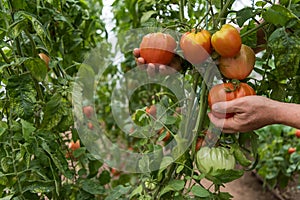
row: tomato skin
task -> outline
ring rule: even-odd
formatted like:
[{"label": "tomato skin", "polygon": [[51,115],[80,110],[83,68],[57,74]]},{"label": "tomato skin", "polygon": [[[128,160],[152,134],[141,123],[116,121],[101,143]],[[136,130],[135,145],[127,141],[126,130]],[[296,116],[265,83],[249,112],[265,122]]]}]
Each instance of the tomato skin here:
[{"label": "tomato skin", "polygon": [[[240,82],[236,87],[238,88],[234,89],[235,85],[231,82],[227,82],[229,83],[216,84],[218,85],[213,86],[208,95],[208,104],[211,110],[213,104],[219,102],[229,101],[238,98],[246,96],[254,95],[256,94],[253,88],[246,83]],[[231,117],[235,114],[233,113],[226,113],[226,115],[225,116],[220,114],[214,113],[214,114],[220,118],[227,118]]]},{"label": "tomato skin", "polygon": [[40,53],[38,54],[40,58],[44,61],[47,67],[48,71],[50,70],[49,65],[50,60],[49,56],[44,53]]},{"label": "tomato skin", "polygon": [[176,48],[177,44],[174,38],[169,34],[158,32],[156,33],[150,33],[144,36],[140,44],[140,56],[144,58],[146,64],[147,63],[154,63],[168,65],[172,60],[174,56],[174,52]]},{"label": "tomato skin", "polygon": [[166,136],[161,140],[165,142],[166,142],[170,139],[171,135],[171,133],[170,132],[165,130],[164,126],[163,128],[162,128],[157,132],[159,136],[160,135],[162,134],[166,131]]},{"label": "tomato skin", "polygon": [[150,107],[147,107],[145,111],[146,111],[146,113],[153,117],[155,120],[156,118],[156,114],[157,110],[155,105],[151,105]]},{"label": "tomato skin", "polygon": [[298,138],[300,138],[300,129],[297,129],[295,132],[295,136]]},{"label": "tomato skin", "polygon": [[288,149],[288,153],[291,154],[295,152],[296,152],[296,148],[295,147],[291,147]]},{"label": "tomato skin", "polygon": [[220,55],[224,57],[232,57],[236,55],[237,55],[240,50],[242,43],[242,42],[239,31],[236,28],[229,24],[224,24],[219,31],[215,32],[212,36],[211,41],[211,43],[216,52]]},{"label": "tomato skin", "polygon": [[255,64],[255,59],[256,59],[254,51],[249,46],[242,44],[241,48],[239,52],[236,56],[232,57],[222,57],[222,55],[219,59],[219,68],[221,72],[226,78],[231,79],[235,79],[242,80],[249,76],[253,69]]},{"label": "tomato skin", "polygon": [[196,152],[200,150],[201,147],[203,142],[204,142],[204,138],[202,137],[198,137],[196,143],[195,150]]},{"label": "tomato skin", "polygon": [[85,106],[81,109],[83,109],[83,112],[88,119],[92,119],[91,118],[94,112],[94,110],[92,106]]},{"label": "tomato skin", "polygon": [[229,149],[228,149],[224,147],[213,147],[211,148],[206,146],[201,148],[200,149],[196,155],[196,164],[199,171],[210,176],[214,176],[219,175],[218,170],[229,170],[234,169],[235,165],[235,158],[232,153],[230,153]]},{"label": "tomato skin", "polygon": [[210,32],[206,30],[202,30],[197,32],[194,29],[193,31],[183,34],[180,40],[180,46],[183,51],[184,56],[190,63],[195,64],[199,64],[206,60],[211,52],[212,51],[211,46],[211,36]]},{"label": "tomato skin", "polygon": [[72,141],[70,142],[68,148],[69,146],[69,150],[70,148],[73,152],[74,151],[79,148],[80,148],[80,142],[78,139],[74,144],[74,141]]}]

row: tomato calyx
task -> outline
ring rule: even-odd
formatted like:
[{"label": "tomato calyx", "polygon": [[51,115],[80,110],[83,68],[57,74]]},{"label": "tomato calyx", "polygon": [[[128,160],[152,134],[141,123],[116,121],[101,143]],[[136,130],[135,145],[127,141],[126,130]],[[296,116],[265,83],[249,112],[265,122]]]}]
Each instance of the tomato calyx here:
[{"label": "tomato calyx", "polygon": [[232,79],[234,80],[231,80],[232,86],[233,84],[233,89],[232,89],[228,87],[226,87],[224,88],[225,92],[230,93],[235,91],[239,89],[240,87],[240,81],[236,79]]}]

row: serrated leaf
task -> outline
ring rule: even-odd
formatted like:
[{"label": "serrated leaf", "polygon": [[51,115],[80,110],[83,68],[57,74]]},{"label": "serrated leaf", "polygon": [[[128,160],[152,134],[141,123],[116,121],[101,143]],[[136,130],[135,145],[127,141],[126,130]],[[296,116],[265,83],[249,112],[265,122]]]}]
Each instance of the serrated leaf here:
[{"label": "serrated leaf", "polygon": [[237,22],[240,27],[242,27],[247,20],[250,19],[256,15],[256,14],[253,9],[252,7],[246,7],[244,8],[240,9],[242,10],[237,11]]},{"label": "serrated leaf", "polygon": [[210,192],[203,187],[199,185],[194,185],[191,190],[191,191],[195,196],[203,198],[208,197],[210,196]]},{"label": "serrated leaf", "polygon": [[272,5],[267,11],[262,14],[263,17],[265,21],[271,23],[275,25],[286,26],[290,20],[294,19],[296,20],[295,25],[296,29],[300,27],[300,21],[298,17],[294,14],[287,8],[281,5]]}]

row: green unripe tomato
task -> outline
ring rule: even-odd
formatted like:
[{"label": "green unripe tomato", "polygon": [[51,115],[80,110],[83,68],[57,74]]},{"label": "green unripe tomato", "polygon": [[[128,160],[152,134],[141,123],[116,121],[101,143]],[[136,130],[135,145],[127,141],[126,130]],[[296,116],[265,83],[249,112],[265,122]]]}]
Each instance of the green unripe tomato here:
[{"label": "green unripe tomato", "polygon": [[214,176],[219,175],[217,170],[229,170],[234,169],[235,165],[235,158],[233,155],[227,148],[223,147],[212,147],[214,148],[207,147],[203,147],[197,152],[196,159],[196,163],[198,168],[200,172],[206,174],[210,176]]}]

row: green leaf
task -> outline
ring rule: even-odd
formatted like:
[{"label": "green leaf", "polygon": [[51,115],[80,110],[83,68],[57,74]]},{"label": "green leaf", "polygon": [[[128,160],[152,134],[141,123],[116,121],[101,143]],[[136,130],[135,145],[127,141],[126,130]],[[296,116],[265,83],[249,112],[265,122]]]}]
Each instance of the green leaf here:
[{"label": "green leaf", "polygon": [[3,121],[1,121],[0,124],[0,137],[4,134],[8,127],[7,123]]},{"label": "green leaf", "polygon": [[25,141],[28,141],[33,134],[32,134],[36,129],[33,124],[26,121],[22,119],[21,118],[22,132],[22,133],[24,137]]},{"label": "green leaf", "polygon": [[238,11],[237,12],[237,22],[240,27],[242,27],[247,20],[250,19],[256,15],[256,14],[253,9],[252,7],[246,7]]},{"label": "green leaf", "polygon": [[3,157],[1,160],[1,167],[3,172],[7,173],[9,171],[11,162],[9,158],[7,157]]},{"label": "green leaf", "polygon": [[231,200],[233,197],[230,193],[226,192],[221,192],[216,196],[220,197],[217,199],[224,200]]},{"label": "green leaf", "polygon": [[90,160],[88,164],[89,174],[88,178],[89,176],[89,178],[92,177],[96,176],[98,173],[99,169],[103,164],[103,163],[97,160]]},{"label": "green leaf", "polygon": [[145,155],[141,158],[143,159],[140,159],[138,163],[140,171],[143,172],[148,172],[150,171],[149,164],[150,166],[150,161],[148,156]]},{"label": "green leaf", "polygon": [[167,193],[171,191],[179,191],[183,189],[185,184],[186,183],[182,180],[172,180],[167,184],[169,185],[167,185],[161,190],[160,195],[161,196],[162,196]]},{"label": "green leaf", "polygon": [[142,193],[143,189],[143,185],[140,185],[132,191],[130,195],[129,199],[132,199],[134,196],[139,195],[139,197]]},{"label": "green leaf", "polygon": [[104,185],[109,183],[111,179],[110,172],[106,170],[105,170],[100,174],[99,179],[100,185]]},{"label": "green leaf", "polygon": [[184,165],[179,165],[176,169],[176,173],[178,174],[179,173],[184,169]]},{"label": "green leaf", "polygon": [[149,10],[151,11],[144,12],[141,18],[141,23],[143,23],[149,20],[152,15],[157,13],[155,12],[157,11]]},{"label": "green leaf", "polygon": [[111,191],[109,196],[106,197],[105,200],[113,200],[120,199],[121,196],[128,193],[130,191],[131,187],[126,187],[122,185],[120,185],[116,186],[113,190],[114,191]]},{"label": "green leaf", "polygon": [[0,198],[0,200],[11,200],[13,198],[14,194],[13,194]]},{"label": "green leaf", "polygon": [[105,188],[97,182],[93,180],[89,179],[84,179],[81,181],[82,187],[82,189],[87,192],[91,194],[97,195],[99,194],[103,194],[105,192]]},{"label": "green leaf", "polygon": [[216,178],[217,180],[212,180],[215,181],[218,183],[227,183],[237,179],[243,176],[244,172],[243,170],[217,170],[219,171],[218,175],[214,176],[214,178],[212,179]]},{"label": "green leaf", "polygon": [[0,185],[5,185],[3,186],[7,185],[8,181],[8,179],[5,174],[3,174],[0,170]]},{"label": "green leaf", "polygon": [[210,196],[210,192],[203,187],[199,185],[194,185],[191,190],[191,191],[195,196],[205,198],[205,197],[209,197]]},{"label": "green leaf", "polygon": [[287,8],[281,5],[273,5],[262,14],[264,15],[262,15],[265,21],[271,23],[275,25],[286,26],[288,26],[288,22],[291,20],[295,19],[296,20],[295,24],[295,28],[299,28],[300,26],[300,21],[298,17]]},{"label": "green leaf", "polygon": [[29,58],[31,59],[27,59],[24,63],[28,68],[30,71],[32,75],[37,81],[42,82],[45,78],[47,74],[47,68],[46,64],[42,59],[36,58]]},{"label": "green leaf", "polygon": [[10,102],[11,112],[15,112],[20,118],[25,119],[32,119],[34,109],[34,105],[36,101],[36,99],[37,93],[35,87],[34,89],[34,84],[30,74],[26,74],[11,76],[8,80],[8,81],[6,89],[10,97]]}]

